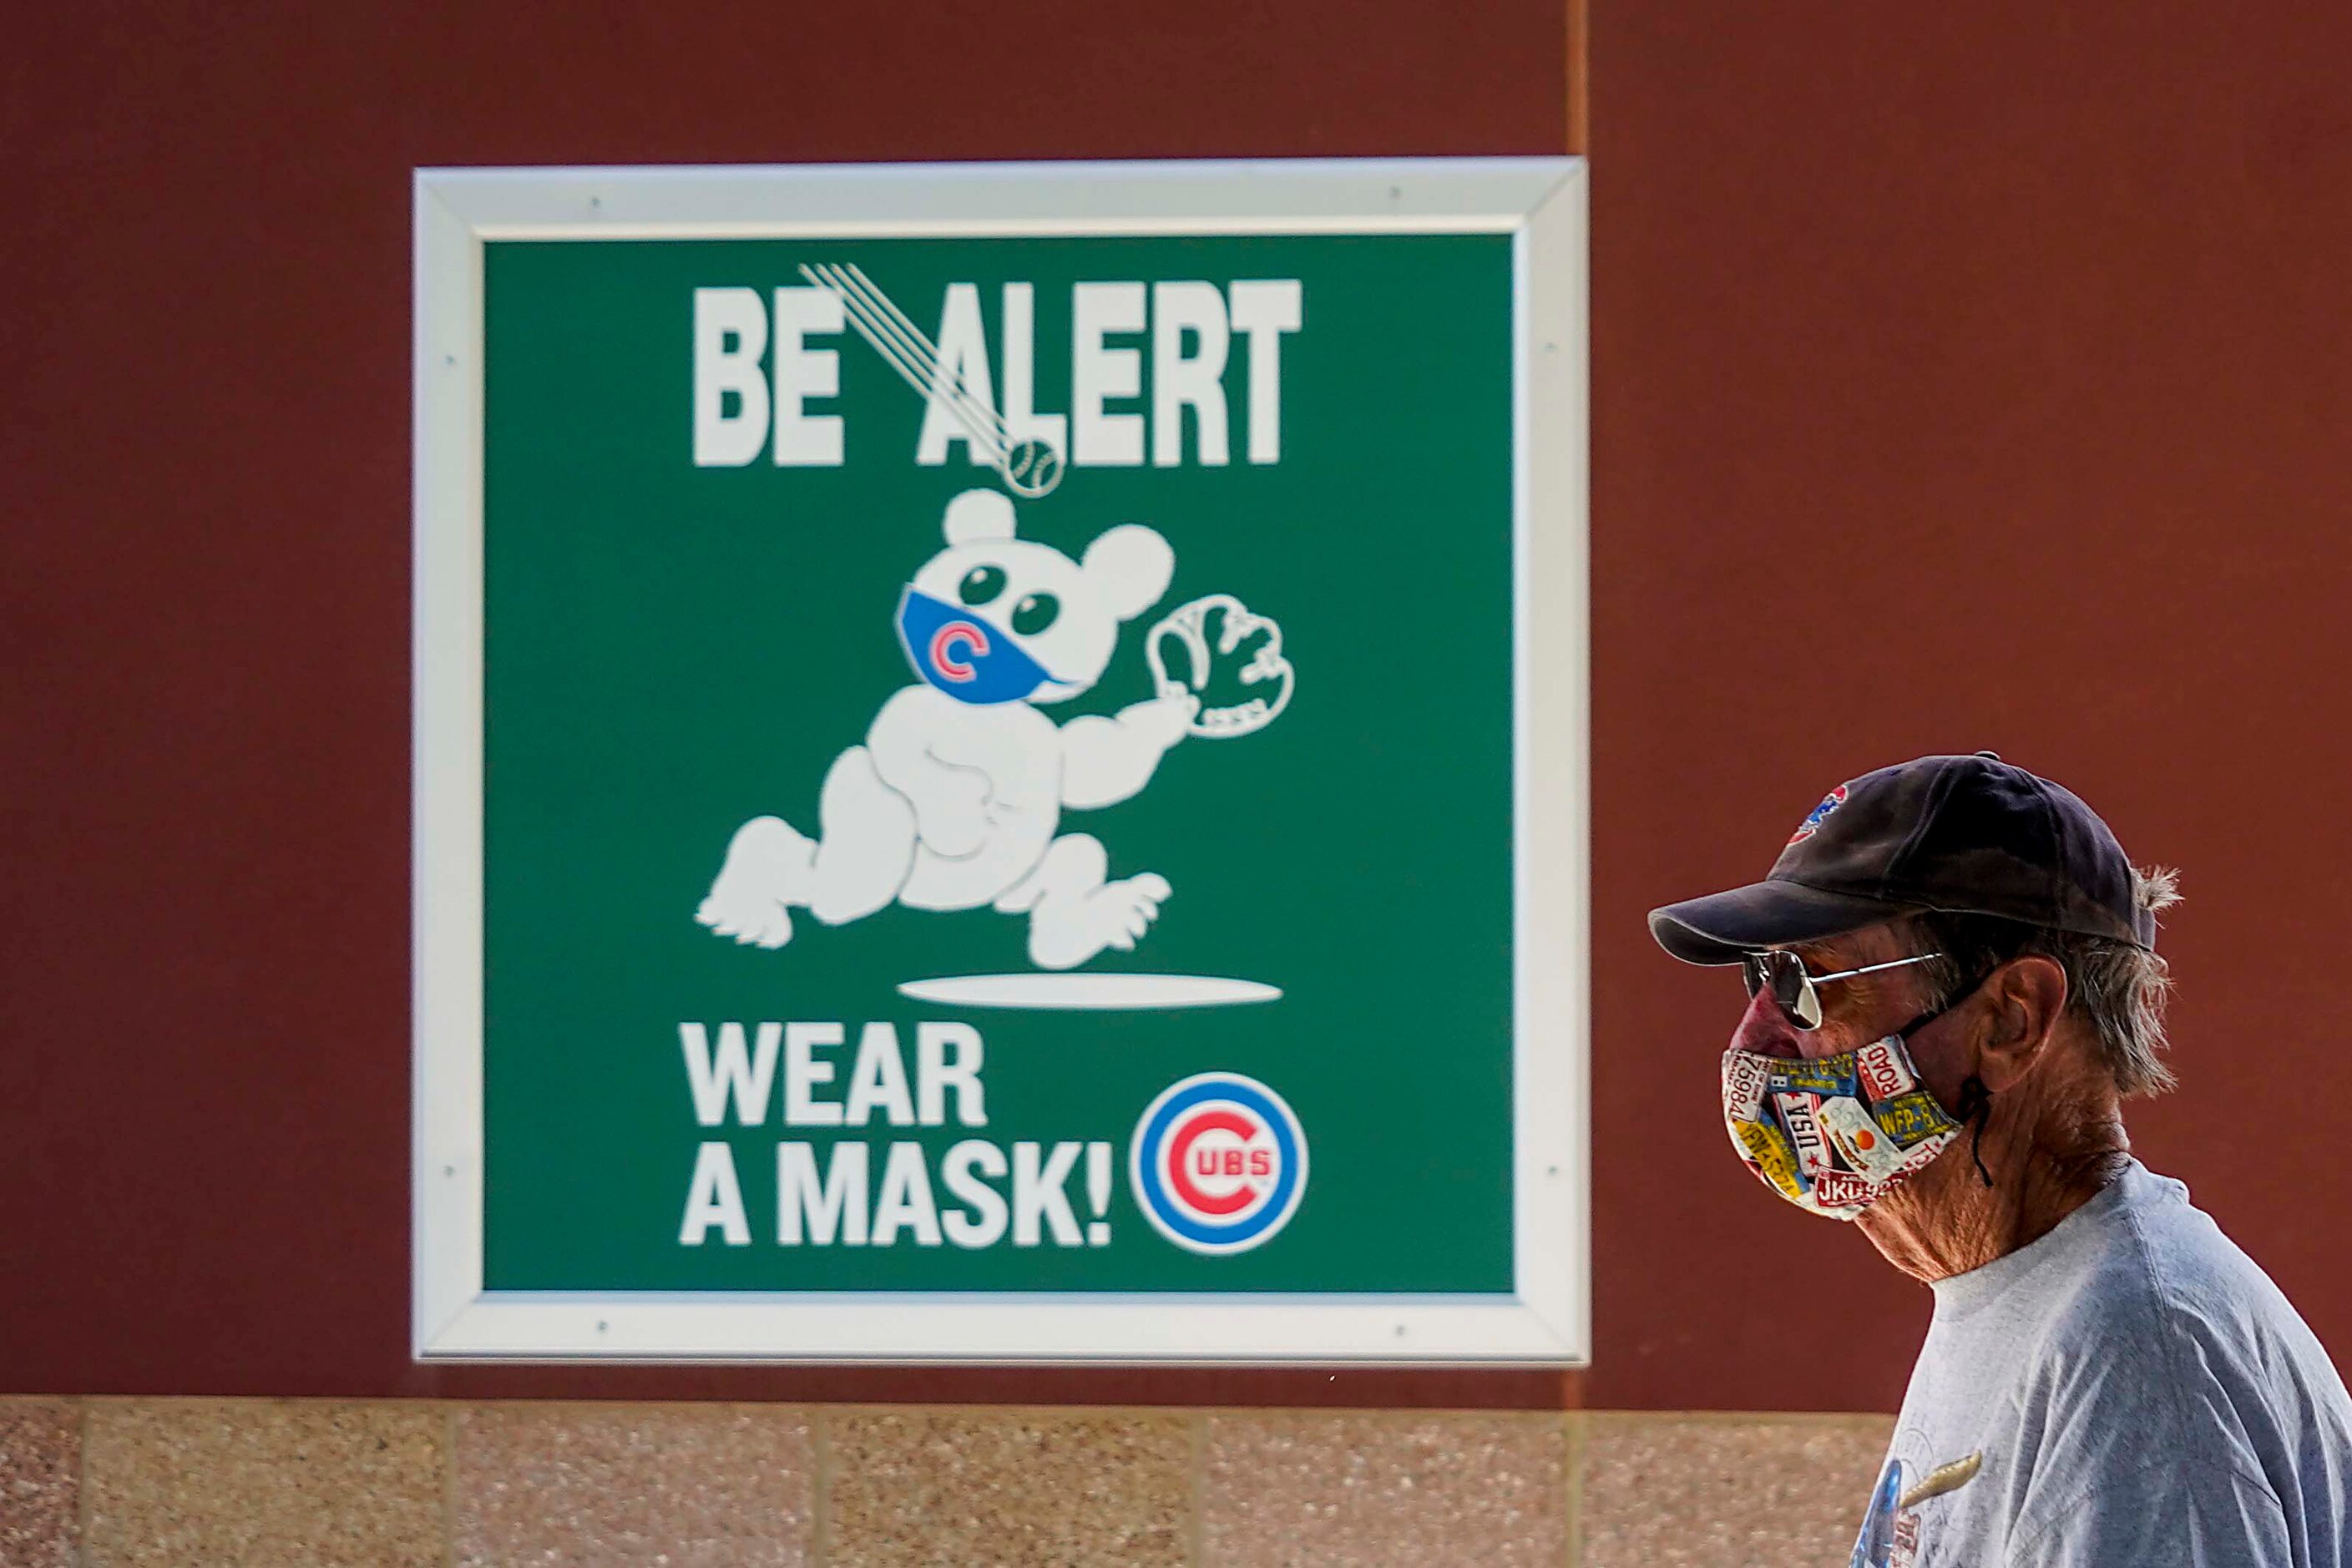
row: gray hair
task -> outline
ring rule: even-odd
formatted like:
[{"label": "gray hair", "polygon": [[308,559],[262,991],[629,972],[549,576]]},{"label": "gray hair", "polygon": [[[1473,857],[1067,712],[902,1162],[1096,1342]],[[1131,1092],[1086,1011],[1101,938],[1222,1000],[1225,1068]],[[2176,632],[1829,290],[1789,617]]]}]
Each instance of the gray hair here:
[{"label": "gray hair", "polygon": [[[2175,1087],[2176,1079],[2160,1057],[2168,1047],[2163,1016],[2173,985],[2165,958],[2127,942],[2036,927],[1991,916],[1930,910],[1913,919],[1916,933],[1943,956],[1919,967],[1933,1009],[1949,1005],[2004,962],[2032,953],[2059,962],[2067,982],[2067,1010],[2090,1024],[2102,1058],[2121,1097],[2158,1094]],[[2179,902],[2178,870],[2158,867],[2131,872],[2137,906],[2153,915]]]}]

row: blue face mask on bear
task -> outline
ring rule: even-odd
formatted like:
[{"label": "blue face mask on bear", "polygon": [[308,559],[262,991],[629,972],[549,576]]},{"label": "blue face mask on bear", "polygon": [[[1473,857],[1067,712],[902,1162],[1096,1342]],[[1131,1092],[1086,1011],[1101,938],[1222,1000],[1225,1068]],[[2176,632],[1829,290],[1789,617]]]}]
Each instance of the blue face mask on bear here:
[{"label": "blue face mask on bear", "polygon": [[928,684],[959,700],[980,706],[1024,700],[1054,678],[1007,634],[966,610],[908,587],[903,592],[895,621],[903,649],[918,675]]}]

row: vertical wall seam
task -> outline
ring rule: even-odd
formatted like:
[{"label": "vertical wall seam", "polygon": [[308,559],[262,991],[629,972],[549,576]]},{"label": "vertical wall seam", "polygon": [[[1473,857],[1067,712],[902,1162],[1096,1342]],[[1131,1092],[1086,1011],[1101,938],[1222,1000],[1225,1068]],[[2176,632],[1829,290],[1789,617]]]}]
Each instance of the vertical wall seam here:
[{"label": "vertical wall seam", "polygon": [[457,1568],[458,1555],[457,1524],[458,1476],[459,1406],[455,1401],[444,1406],[445,1455],[442,1468],[442,1522],[445,1568]]},{"label": "vertical wall seam", "polygon": [[1206,1485],[1205,1481],[1206,1414],[1195,1408],[1187,1415],[1188,1442],[1188,1497],[1187,1560],[1192,1568],[1206,1568],[1205,1527]]},{"label": "vertical wall seam", "polygon": [[830,1411],[826,1405],[811,1407],[810,1426],[812,1447],[812,1491],[809,1558],[811,1568],[829,1568],[831,1557],[830,1528],[832,1463]]},{"label": "vertical wall seam", "polygon": [[72,1556],[77,1568],[87,1568],[94,1561],[90,1555],[90,1419],[91,1401],[83,1398],[75,1401],[77,1442],[76,1467],[76,1536]]},{"label": "vertical wall seam", "polygon": [[1585,1459],[1585,1420],[1582,1411],[1562,1413],[1566,1447],[1566,1516],[1563,1549],[1566,1568],[1583,1568],[1582,1521],[1582,1486]]}]

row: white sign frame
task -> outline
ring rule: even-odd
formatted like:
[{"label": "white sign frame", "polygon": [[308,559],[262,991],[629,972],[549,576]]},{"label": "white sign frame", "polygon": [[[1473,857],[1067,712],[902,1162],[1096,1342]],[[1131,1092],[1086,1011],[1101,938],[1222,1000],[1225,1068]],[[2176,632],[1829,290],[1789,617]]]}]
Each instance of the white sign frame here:
[{"label": "white sign frame", "polygon": [[[413,1354],[420,1361],[800,1362],[1024,1363],[1583,1365],[1590,1362],[1588,444],[1587,176],[1580,158],[635,168],[419,169],[415,180],[414,973]],[[1499,232],[1514,237],[1517,567],[1514,1291],[1487,1296],[1001,1293],[486,1292],[483,1288],[482,681],[483,255],[485,242],[501,239]]]}]

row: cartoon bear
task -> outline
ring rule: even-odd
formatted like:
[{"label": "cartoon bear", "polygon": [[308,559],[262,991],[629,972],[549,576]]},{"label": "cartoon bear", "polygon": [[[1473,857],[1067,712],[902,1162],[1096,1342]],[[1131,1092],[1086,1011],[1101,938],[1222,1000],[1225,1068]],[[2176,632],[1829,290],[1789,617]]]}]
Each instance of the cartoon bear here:
[{"label": "cartoon bear", "polygon": [[1171,892],[1168,880],[1151,872],[1109,881],[1105,847],[1087,833],[1058,834],[1063,810],[1102,808],[1139,794],[1200,710],[1200,698],[1180,688],[1105,717],[1082,716],[1057,726],[1040,708],[1081,695],[1097,681],[1114,654],[1121,627],[1160,600],[1172,578],[1173,551],[1156,531],[1133,523],[1110,528],[1076,560],[1045,544],[1016,539],[1012,501],[996,490],[972,489],[955,497],[945,511],[946,547],[920,568],[900,599],[898,635],[920,680],[885,701],[865,737],[833,762],[822,787],[816,840],[773,816],[756,816],[737,830],[697,920],[718,934],[770,949],[791,941],[793,908],[836,926],[897,903],[929,910],[993,910],[1028,916],[1031,962],[1051,971],[1080,965],[1106,949],[1131,950]]}]

